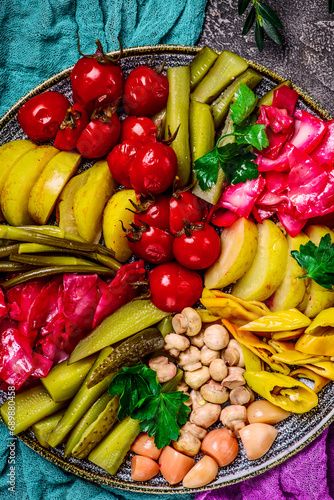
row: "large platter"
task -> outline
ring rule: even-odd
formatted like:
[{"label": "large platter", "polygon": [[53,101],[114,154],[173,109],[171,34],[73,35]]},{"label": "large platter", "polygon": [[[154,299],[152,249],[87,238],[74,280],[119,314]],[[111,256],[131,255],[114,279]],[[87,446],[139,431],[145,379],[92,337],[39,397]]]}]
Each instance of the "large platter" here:
[{"label": "large platter", "polygon": [[[232,464],[219,470],[218,476],[215,482],[200,489],[209,490],[241,481],[266,471],[287,459],[302,449],[324,430],[334,419],[334,386],[331,382],[319,394],[319,406],[305,415],[292,415],[286,420],[277,425],[279,432],[275,443],[266,455],[260,459],[253,461],[248,461],[242,448],[237,458]],[[63,459],[62,447],[47,450],[41,447],[31,432],[27,431],[19,435],[20,439],[43,457],[66,470],[82,478],[101,484],[107,485],[125,490],[158,494],[184,493],[188,491],[179,486],[173,487],[169,486],[163,478],[159,476],[144,484],[138,483],[131,480],[129,458],[127,458],[116,475],[112,476],[87,460]],[[125,50],[120,63],[126,75],[132,69],[140,64],[146,63],[152,56],[156,56],[158,62],[166,58],[166,66],[174,66],[188,64],[192,57],[198,52],[199,48],[187,46],[173,46],[159,45],[131,48]],[[30,98],[35,95],[49,89],[61,91],[71,99],[71,93],[69,77],[71,68],[67,68],[44,82],[32,90],[15,104],[0,120],[0,145],[8,141],[25,137],[18,124],[17,113],[20,106]],[[249,61],[251,66],[262,74],[264,78],[256,92],[261,95],[284,79],[271,70]],[[309,110],[323,119],[331,119],[330,115],[317,103],[300,89],[294,87],[300,94],[300,107]],[[5,393],[0,391],[0,403],[5,401]]]}]

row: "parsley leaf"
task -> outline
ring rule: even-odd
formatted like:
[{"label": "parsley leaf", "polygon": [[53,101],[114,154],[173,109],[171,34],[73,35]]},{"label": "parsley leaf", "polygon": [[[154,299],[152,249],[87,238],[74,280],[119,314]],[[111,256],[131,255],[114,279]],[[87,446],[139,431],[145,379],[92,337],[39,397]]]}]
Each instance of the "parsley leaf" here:
[{"label": "parsley leaf", "polygon": [[[234,125],[234,132],[221,137],[218,141],[214,149],[195,161],[193,168],[200,187],[204,191],[210,189],[217,181],[219,168],[223,169],[227,182],[231,184],[244,183],[249,180],[258,178],[259,173],[255,162],[256,156],[252,151],[252,147],[261,150],[269,145],[268,138],[265,131],[265,125],[259,124],[255,124],[256,116],[249,116],[256,106],[257,98],[252,91],[245,84],[241,84],[236,94],[236,98],[235,102],[231,107],[231,115]],[[234,135],[236,142],[220,147],[218,146],[222,138]]]},{"label": "parsley leaf", "polygon": [[220,158],[224,158],[223,169],[228,183],[234,185],[240,183],[244,183],[248,180],[257,178],[259,174],[257,169],[257,165],[252,161],[256,158],[255,154],[251,152],[249,145],[228,144],[219,149],[220,151]]},{"label": "parsley leaf", "polygon": [[265,131],[266,126],[262,124],[255,124],[256,118],[255,116],[250,116],[241,125],[234,124],[234,130],[237,144],[242,144],[247,143],[251,145],[256,149],[261,150],[269,145],[269,141],[267,135]]},{"label": "parsley leaf", "polygon": [[134,367],[123,367],[123,371],[116,375],[109,387],[109,393],[112,395],[120,394],[119,407],[117,416],[119,420],[127,416],[140,421],[140,427],[142,431],[147,432],[150,436],[154,436],[154,441],[159,449],[169,444],[171,440],[176,440],[180,433],[179,427],[187,422],[187,414],[190,410],[184,403],[189,397],[182,392],[178,391],[163,393],[161,384],[158,382],[156,372],[145,365],[141,363]]},{"label": "parsley leaf", "polygon": [[232,119],[235,124],[239,125],[252,113],[256,106],[258,99],[249,87],[242,82],[235,94],[236,100],[231,106]]},{"label": "parsley leaf", "polygon": [[142,432],[147,432],[150,437],[154,436],[154,441],[159,450],[169,444],[171,440],[176,440],[180,433],[179,427],[187,422],[187,415],[190,410],[184,403],[188,398],[182,391],[168,393],[148,396],[139,402],[139,406],[131,417],[140,420],[140,428]]},{"label": "parsley leaf", "polygon": [[306,274],[300,278],[310,277],[317,283],[328,290],[332,290],[334,283],[334,244],[331,244],[331,238],[329,234],[327,234],[321,238],[318,248],[314,243],[310,241],[305,244],[300,246],[299,251],[291,251],[292,257],[297,261],[300,266],[306,270]]},{"label": "parsley leaf", "polygon": [[217,146],[215,148],[202,157],[201,157],[195,161],[193,170],[196,172],[196,178],[198,181],[199,185],[202,190],[206,190],[209,189],[217,182],[218,176],[219,154],[218,156]]},{"label": "parsley leaf", "polygon": [[109,387],[109,392],[112,396],[120,394],[120,405],[117,416],[119,420],[131,414],[137,406],[139,402],[149,394],[159,394],[161,387],[157,380],[156,372],[143,364],[140,364],[134,367],[123,367],[123,371],[116,375]]}]

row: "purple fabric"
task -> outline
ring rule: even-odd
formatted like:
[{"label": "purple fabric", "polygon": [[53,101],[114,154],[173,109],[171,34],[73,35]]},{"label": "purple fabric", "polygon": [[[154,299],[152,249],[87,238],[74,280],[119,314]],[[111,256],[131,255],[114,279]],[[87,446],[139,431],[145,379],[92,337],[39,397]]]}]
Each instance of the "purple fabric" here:
[{"label": "purple fabric", "polygon": [[302,500],[330,500],[334,498],[334,423],[328,428],[322,434],[300,452],[281,464],[266,472],[248,480],[233,485],[210,491],[196,494],[194,500]]}]

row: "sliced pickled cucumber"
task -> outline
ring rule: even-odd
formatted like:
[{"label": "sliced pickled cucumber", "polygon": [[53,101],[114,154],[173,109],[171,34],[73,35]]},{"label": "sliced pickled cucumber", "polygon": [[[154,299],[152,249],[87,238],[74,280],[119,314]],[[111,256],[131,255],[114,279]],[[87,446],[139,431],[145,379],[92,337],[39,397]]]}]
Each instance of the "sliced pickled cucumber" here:
[{"label": "sliced pickled cucumber", "polygon": [[119,405],[119,396],[114,396],[97,418],[86,430],[83,434],[80,440],[72,452],[72,455],[80,459],[87,457],[91,451],[106,435],[113,427],[117,420],[117,413]]},{"label": "sliced pickled cucumber", "polygon": [[9,398],[1,408],[1,415],[5,423],[15,435],[27,429],[42,419],[54,413],[63,408],[68,404],[64,401],[58,403],[54,402],[48,392],[41,383],[37,386],[26,390],[20,393],[16,394],[14,404],[13,399]]},{"label": "sliced pickled cucumber", "polygon": [[48,437],[52,431],[56,426],[62,417],[65,412],[65,408],[56,413],[41,420],[33,425],[32,429],[39,443],[45,448],[49,448],[49,444],[47,442]]},{"label": "sliced pickled cucumber", "polygon": [[164,339],[158,328],[149,328],[131,337],[115,348],[97,368],[91,374],[87,381],[87,387],[91,388],[102,380],[109,374],[117,371],[124,366],[134,366],[138,361],[142,357],[163,348],[164,344]]},{"label": "sliced pickled cucumber", "polygon": [[54,366],[50,371],[46,377],[40,379],[42,383],[54,401],[57,402],[64,401],[72,398],[76,394],[89,371],[92,367],[98,355],[94,354],[94,355],[69,365],[67,360],[64,361]]},{"label": "sliced pickled cucumber", "polygon": [[109,392],[105,392],[88,410],[80,420],[74,428],[70,434],[66,442],[64,454],[67,456],[71,454],[73,449],[74,449],[81,439],[84,433],[88,428],[98,417],[104,410],[109,402],[111,401],[112,397]]}]

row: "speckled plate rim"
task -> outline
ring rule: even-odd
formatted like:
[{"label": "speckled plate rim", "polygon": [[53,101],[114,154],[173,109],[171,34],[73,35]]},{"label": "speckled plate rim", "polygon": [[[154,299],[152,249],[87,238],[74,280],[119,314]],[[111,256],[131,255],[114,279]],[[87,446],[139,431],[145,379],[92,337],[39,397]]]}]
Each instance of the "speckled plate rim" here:
[{"label": "speckled plate rim", "polygon": [[[18,435],[21,441],[44,458],[65,470],[83,479],[114,488],[140,493],[163,494],[175,494],[194,493],[200,491],[207,491],[220,488],[249,479],[265,472],[296,454],[309,444],[327,428],[334,420],[334,407],[328,414],[324,416],[318,424],[309,432],[291,446],[271,459],[257,466],[253,466],[248,473],[231,474],[223,478],[223,482],[207,485],[203,487],[192,489],[180,487],[147,485],[126,482],[78,467],[75,463],[68,462],[54,454],[51,449],[44,449],[27,431]],[[65,69],[41,83],[18,100],[0,119],[0,132],[16,115],[21,105],[35,95],[48,89],[52,86],[68,77],[73,67],[72,66]],[[123,50],[122,59],[131,57],[160,54],[176,54],[196,55],[200,47],[176,45],[156,45],[127,48]],[[316,101],[300,88],[292,84],[292,88],[296,90],[306,106],[321,118],[327,120],[332,118],[330,114]],[[284,78],[273,71],[260,64],[247,60],[250,66],[275,83],[281,83],[289,77]],[[112,51],[110,55],[118,55],[120,51]]]}]

